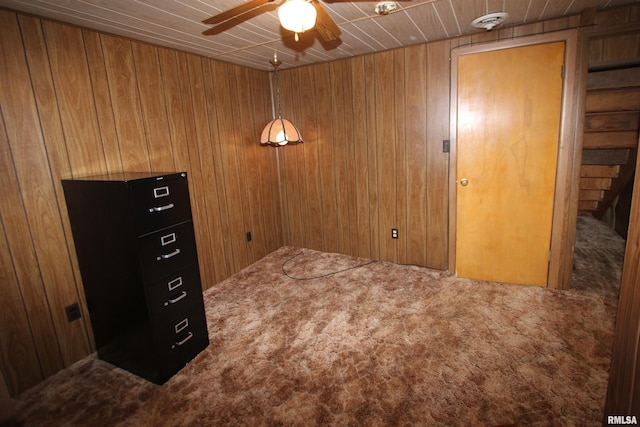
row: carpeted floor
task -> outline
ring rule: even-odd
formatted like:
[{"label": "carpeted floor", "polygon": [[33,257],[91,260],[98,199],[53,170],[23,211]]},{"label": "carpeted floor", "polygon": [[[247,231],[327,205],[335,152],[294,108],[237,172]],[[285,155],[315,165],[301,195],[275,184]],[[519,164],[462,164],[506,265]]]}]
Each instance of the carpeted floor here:
[{"label": "carpeted floor", "polygon": [[[624,241],[610,234],[591,218],[580,218],[573,291],[561,291],[460,279],[440,271],[287,247],[282,248],[204,293],[211,346],[164,385],[157,386],[90,356],[21,395],[16,403],[19,414],[15,424],[28,426],[75,425],[167,426],[198,425],[423,425],[427,426],[564,425],[601,425],[607,383]],[[596,234],[604,239],[595,246],[588,241]],[[349,270],[312,280],[302,280],[345,269]]]}]

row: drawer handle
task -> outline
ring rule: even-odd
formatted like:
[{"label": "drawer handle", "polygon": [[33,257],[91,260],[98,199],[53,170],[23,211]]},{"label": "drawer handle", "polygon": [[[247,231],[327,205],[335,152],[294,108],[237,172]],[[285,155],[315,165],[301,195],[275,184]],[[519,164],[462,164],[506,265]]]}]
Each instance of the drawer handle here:
[{"label": "drawer handle", "polygon": [[157,207],[153,207],[149,209],[149,213],[160,212],[170,209],[174,207],[174,204],[172,203],[166,205]]},{"label": "drawer handle", "polygon": [[181,253],[180,249],[178,248],[172,252],[168,254],[163,254],[157,257],[157,261],[164,260],[168,259]]},{"label": "drawer handle", "polygon": [[183,345],[192,338],[193,338],[193,333],[191,332],[189,332],[187,336],[183,339],[177,342],[171,346],[172,349],[176,349],[175,348]]},{"label": "drawer handle", "polygon": [[182,291],[180,295],[178,297],[171,299],[167,300],[164,304],[165,307],[171,304],[174,304],[185,298],[187,296],[187,292],[186,291]]}]

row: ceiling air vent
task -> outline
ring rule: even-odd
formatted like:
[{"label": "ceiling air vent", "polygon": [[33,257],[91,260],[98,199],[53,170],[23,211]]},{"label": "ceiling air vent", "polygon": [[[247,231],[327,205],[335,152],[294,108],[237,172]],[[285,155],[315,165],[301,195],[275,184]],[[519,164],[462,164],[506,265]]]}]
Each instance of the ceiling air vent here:
[{"label": "ceiling air vent", "polygon": [[509,14],[502,12],[498,12],[496,13],[492,13],[479,17],[472,21],[471,26],[478,28],[483,28],[490,31],[495,27],[505,21]]}]

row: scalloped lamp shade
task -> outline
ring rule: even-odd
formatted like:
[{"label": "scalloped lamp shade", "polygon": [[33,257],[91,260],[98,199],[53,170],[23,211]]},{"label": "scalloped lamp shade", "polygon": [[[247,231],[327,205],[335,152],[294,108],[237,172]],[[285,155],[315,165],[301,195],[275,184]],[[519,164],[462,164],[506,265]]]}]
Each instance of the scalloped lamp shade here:
[{"label": "scalloped lamp shade", "polygon": [[261,145],[268,145],[276,147],[303,142],[302,135],[296,126],[288,120],[281,117],[278,117],[267,124],[262,132],[260,141]]}]

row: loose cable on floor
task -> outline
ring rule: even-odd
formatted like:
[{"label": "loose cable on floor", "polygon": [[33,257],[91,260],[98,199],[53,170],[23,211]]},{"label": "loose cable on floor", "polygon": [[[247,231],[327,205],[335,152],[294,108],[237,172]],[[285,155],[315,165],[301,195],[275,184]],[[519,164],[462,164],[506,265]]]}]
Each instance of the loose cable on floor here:
[{"label": "loose cable on floor", "polygon": [[357,269],[377,262],[376,260],[371,260],[365,263],[328,273],[316,276],[310,277],[297,277],[293,276],[286,272],[285,268],[287,264],[305,252],[303,250],[291,257],[282,264],[281,268],[284,275],[288,278],[299,281],[305,281],[314,280],[327,277],[344,272],[351,270]]}]

